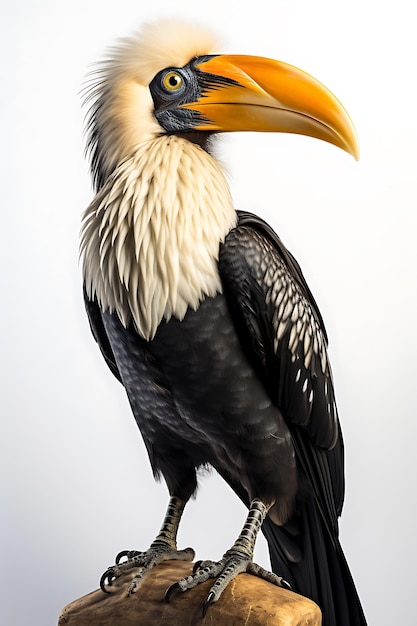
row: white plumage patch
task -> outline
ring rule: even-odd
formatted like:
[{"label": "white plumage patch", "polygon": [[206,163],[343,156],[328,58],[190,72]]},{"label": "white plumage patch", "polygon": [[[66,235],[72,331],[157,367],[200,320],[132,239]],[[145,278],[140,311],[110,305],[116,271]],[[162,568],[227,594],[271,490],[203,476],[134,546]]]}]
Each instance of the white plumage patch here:
[{"label": "white plumage patch", "polygon": [[216,161],[201,148],[181,138],[162,136],[142,146],[132,158],[121,164],[85,212],[82,231],[81,250],[83,257],[83,273],[89,298],[96,296],[103,310],[115,311],[125,326],[133,319],[139,333],[146,339],[152,339],[162,318],[168,319],[173,315],[182,320],[189,307],[196,309],[203,298],[213,296],[222,290],[217,268],[219,244],[237,221],[226,180]]},{"label": "white plumage patch", "polygon": [[183,67],[195,56],[214,52],[214,39],[203,30],[172,22],[161,22],[145,29],[138,37],[122,40],[92,77],[85,99],[91,104],[87,119],[88,143],[92,164],[92,172],[98,193],[84,215],[81,240],[83,273],[88,296],[97,299],[102,309],[116,312],[125,326],[133,320],[139,333],[148,340],[153,337],[162,319],[168,319],[173,315],[182,320],[188,308],[196,309],[203,298],[213,296],[222,290],[217,268],[219,245],[237,221],[226,179],[218,163],[203,149],[183,138],[165,135],[153,115],[153,104],[148,85],[158,71],[171,66]]},{"label": "white plumage patch", "polygon": [[146,25],[136,36],[121,39],[118,45],[111,49],[111,55],[105,63],[108,73],[112,72],[114,78],[122,73],[126,73],[136,78],[140,84],[147,86],[158,72],[167,67],[181,67],[187,64],[193,57],[215,53],[218,41],[208,30],[178,21],[162,20],[155,23]]}]

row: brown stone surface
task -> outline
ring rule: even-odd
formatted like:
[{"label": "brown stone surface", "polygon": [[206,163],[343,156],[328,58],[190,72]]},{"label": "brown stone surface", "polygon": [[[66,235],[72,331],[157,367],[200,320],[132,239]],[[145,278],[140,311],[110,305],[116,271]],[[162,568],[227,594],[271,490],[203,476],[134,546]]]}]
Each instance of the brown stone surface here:
[{"label": "brown stone surface", "polygon": [[173,595],[169,604],[165,603],[164,596],[166,589],[174,582],[189,575],[192,569],[192,564],[183,562],[169,561],[156,567],[136,594],[126,597],[126,591],[130,580],[135,574],[125,575],[113,583],[111,594],[104,594],[101,590],[97,590],[67,605],[61,612],[58,626],[150,626],[156,624],[172,626],[191,626],[195,625],[210,626],[321,626],[321,612],[315,603],[301,596],[273,585],[254,576],[243,573],[230,583],[217,603],[212,604],[203,619],[202,608],[213,580],[208,581],[185,593],[178,592]]}]

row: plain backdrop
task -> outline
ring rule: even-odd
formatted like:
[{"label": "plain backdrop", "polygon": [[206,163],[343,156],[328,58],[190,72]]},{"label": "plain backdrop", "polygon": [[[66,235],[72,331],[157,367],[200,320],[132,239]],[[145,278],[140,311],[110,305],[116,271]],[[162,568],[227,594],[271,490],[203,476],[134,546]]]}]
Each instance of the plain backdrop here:
[{"label": "plain backdrop", "polygon": [[[64,605],[96,588],[101,574],[121,548],[146,549],[158,530],[167,504],[166,486],[154,484],[146,453],[121,386],[111,376],[91,336],[83,308],[78,251],[79,217],[93,196],[84,154],[80,90],[86,73],[117,37],[131,34],[145,21],[171,16],[205,24],[217,32],[224,43],[219,51],[275,57],[300,67],[324,82],[346,106],[357,128],[361,144],[360,163],[333,146],[305,137],[240,133],[221,137],[218,151],[227,168],[236,207],[259,213],[273,225],[300,263],[326,321],[340,414],[345,437],[347,489],[340,534],[370,625],[412,624],[415,620],[416,506],[416,241],[416,57],[414,9],[409,2],[279,0],[194,2],[107,0],[38,1],[20,0],[1,5],[1,221],[1,361],[1,444],[0,621],[5,626],[54,626]],[[246,514],[231,490],[213,473],[202,477],[197,499],[187,507],[179,535],[179,547],[194,546],[198,558],[218,558],[234,542]],[[255,559],[268,567],[267,548],[260,538]]]}]

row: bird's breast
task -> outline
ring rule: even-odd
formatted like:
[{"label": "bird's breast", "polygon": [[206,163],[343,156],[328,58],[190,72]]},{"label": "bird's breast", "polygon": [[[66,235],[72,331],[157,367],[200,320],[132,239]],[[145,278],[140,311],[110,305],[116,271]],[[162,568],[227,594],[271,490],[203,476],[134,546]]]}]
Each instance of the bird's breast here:
[{"label": "bird's breast", "polygon": [[105,325],[116,355],[117,363],[137,421],[145,440],[160,441],[161,433],[176,446],[182,446],[185,454],[190,445],[201,450],[201,463],[210,463],[220,471],[224,470],[240,479],[247,474],[256,482],[257,478],[265,484],[271,484],[272,491],[285,491],[284,477],[295,472],[294,452],[289,431],[281,412],[272,402],[266,389],[246,355],[231,319],[224,296],[220,294],[203,301],[196,311],[188,310],[182,322],[175,318],[160,324],[153,341],[143,341],[132,328],[124,329],[115,315],[104,314]]},{"label": "bird's breast", "polygon": [[189,308],[196,309],[204,298],[214,296],[222,289],[218,269],[219,246],[236,223],[237,219],[227,183],[219,165],[206,151],[188,141],[174,136],[163,136],[143,145],[134,156],[121,164],[99,192],[84,214],[81,243],[84,278],[88,297],[97,299],[102,310],[115,311],[125,327],[133,320],[139,333],[146,339],[153,338],[162,319],[168,320],[173,316],[181,320]]}]

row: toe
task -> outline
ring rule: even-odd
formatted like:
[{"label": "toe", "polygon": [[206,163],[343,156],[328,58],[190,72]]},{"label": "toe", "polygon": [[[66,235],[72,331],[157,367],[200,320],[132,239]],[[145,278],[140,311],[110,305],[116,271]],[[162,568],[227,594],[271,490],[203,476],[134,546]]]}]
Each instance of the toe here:
[{"label": "toe", "polygon": [[140,555],[142,553],[141,552],[134,550],[123,550],[116,555],[115,562],[117,564],[119,564],[122,559],[125,558],[128,560],[130,560]]}]

